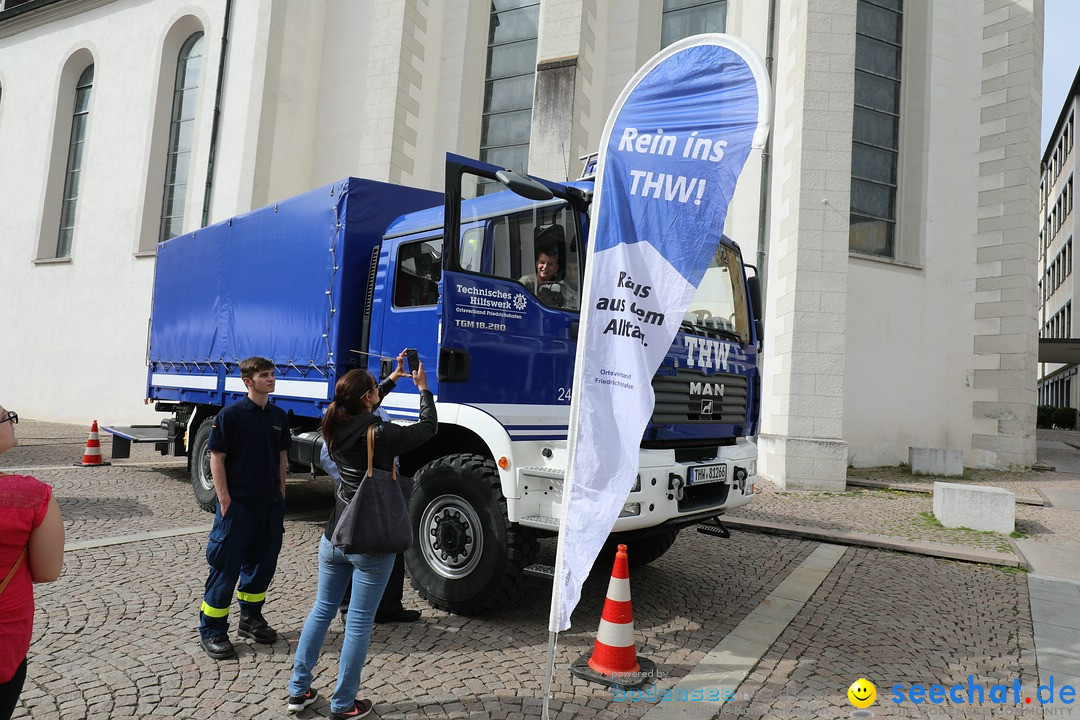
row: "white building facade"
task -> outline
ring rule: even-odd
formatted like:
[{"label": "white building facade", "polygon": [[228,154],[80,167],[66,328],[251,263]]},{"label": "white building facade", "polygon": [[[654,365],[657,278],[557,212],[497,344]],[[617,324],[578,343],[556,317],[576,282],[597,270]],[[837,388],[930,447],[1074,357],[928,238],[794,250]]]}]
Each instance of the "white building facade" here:
[{"label": "white building facade", "polygon": [[618,0],[81,0],[5,0],[0,10],[0,285],[10,302],[0,321],[0,397],[24,416],[70,422],[153,423],[160,417],[144,405],[146,340],[156,242],[172,231],[187,231],[350,175],[441,190],[445,152],[474,156],[557,180],[578,175],[578,157],[596,149],[609,109],[632,74],[665,44],[695,32],[722,30],[745,39],[769,60],[775,93],[774,123],[768,151],[750,155],[725,228],[767,277],[759,472],[786,488],[842,488],[847,467],[906,463],[910,446],[962,450],[967,466],[1013,468],[1034,463],[1038,316],[1040,122],[1043,13],[1041,0]]}]

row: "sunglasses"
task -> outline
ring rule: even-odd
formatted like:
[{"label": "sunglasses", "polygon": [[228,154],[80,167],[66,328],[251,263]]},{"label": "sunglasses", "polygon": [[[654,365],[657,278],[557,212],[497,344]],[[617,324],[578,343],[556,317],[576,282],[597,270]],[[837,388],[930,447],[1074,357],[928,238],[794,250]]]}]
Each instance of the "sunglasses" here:
[{"label": "sunglasses", "polygon": [[0,424],[10,421],[13,425],[18,423],[18,417],[17,413],[10,411],[6,411],[6,417],[0,420]]}]

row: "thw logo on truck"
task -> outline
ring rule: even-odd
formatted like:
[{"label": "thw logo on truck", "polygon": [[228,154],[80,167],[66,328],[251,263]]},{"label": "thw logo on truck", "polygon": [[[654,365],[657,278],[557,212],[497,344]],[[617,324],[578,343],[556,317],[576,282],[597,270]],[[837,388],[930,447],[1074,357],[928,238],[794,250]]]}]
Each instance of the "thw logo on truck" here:
[{"label": "thw logo on truck", "polygon": [[[731,354],[732,345],[711,339],[702,337],[684,336],[683,340],[687,350],[687,367],[705,370],[716,370],[731,371],[729,364],[729,358]],[[740,353],[736,352],[736,360],[744,360]]]}]

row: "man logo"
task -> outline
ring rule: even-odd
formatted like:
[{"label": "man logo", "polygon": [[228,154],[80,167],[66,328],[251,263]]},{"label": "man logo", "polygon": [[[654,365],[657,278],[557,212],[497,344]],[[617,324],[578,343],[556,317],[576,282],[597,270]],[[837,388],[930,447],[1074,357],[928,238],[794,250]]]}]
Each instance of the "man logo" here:
[{"label": "man logo", "polygon": [[703,399],[701,402],[700,410],[699,414],[703,416],[711,416],[713,413],[713,407],[714,401],[711,399]]},{"label": "man logo", "polygon": [[689,394],[694,395],[720,397],[724,397],[724,384],[720,383],[694,382],[689,382]]}]

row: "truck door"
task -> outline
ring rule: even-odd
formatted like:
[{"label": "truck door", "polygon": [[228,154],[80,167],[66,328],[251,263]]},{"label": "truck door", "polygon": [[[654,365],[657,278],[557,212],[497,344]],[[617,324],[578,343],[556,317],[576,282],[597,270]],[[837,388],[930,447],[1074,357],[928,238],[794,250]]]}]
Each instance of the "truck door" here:
[{"label": "truck door", "polygon": [[584,261],[579,193],[555,183],[534,183],[532,195],[547,199],[531,199],[510,191],[497,181],[498,167],[450,155],[447,165],[443,268],[440,291],[441,326],[438,371],[440,403],[461,403],[479,407],[497,418],[517,441],[566,438]]}]

